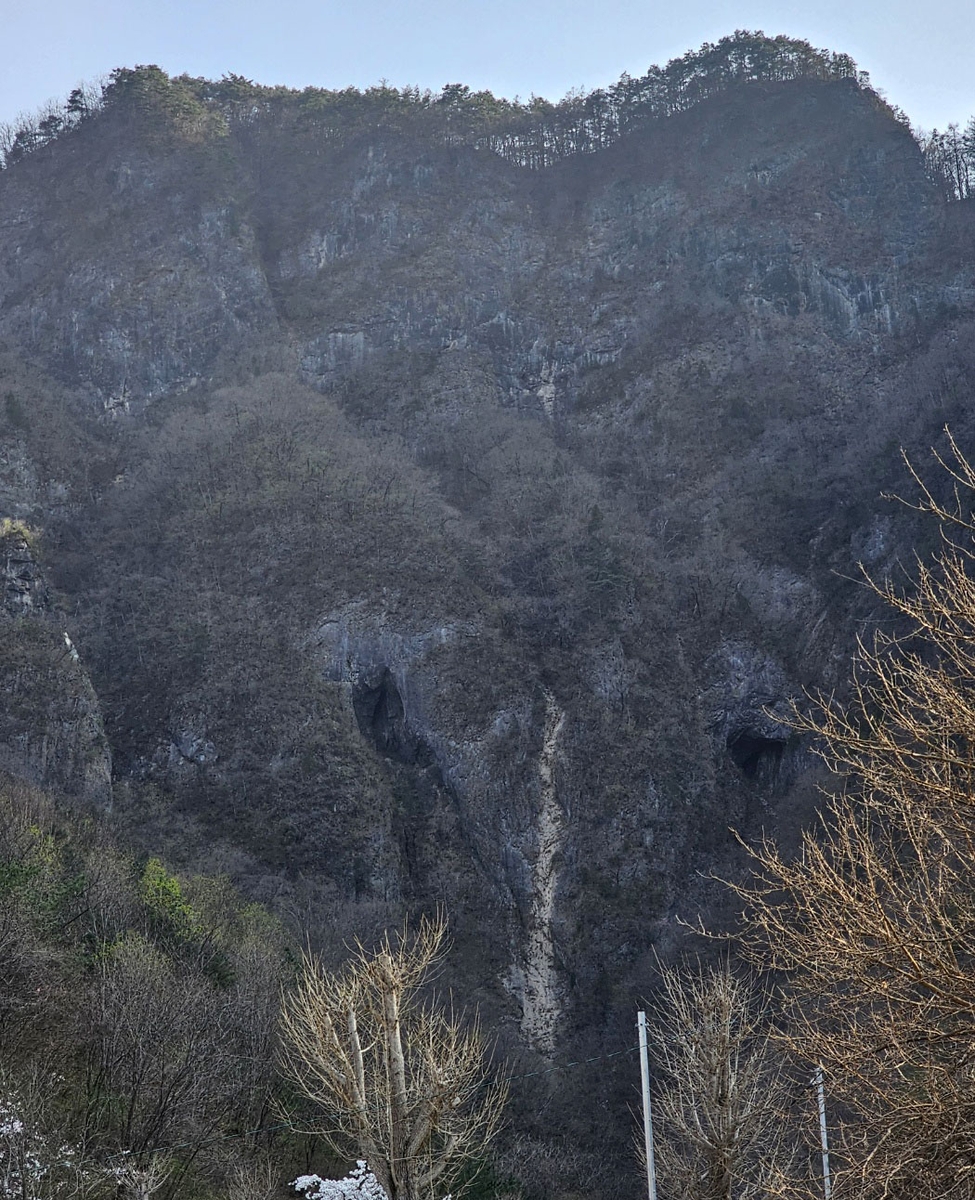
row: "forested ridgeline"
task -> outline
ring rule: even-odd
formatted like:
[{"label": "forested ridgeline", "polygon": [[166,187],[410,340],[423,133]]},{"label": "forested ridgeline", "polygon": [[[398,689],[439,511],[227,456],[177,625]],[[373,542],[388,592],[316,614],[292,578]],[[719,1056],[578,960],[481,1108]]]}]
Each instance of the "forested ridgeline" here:
[{"label": "forested ridgeline", "polygon": [[[605,89],[572,92],[556,103],[540,97],[509,100],[453,82],[438,94],[415,87],[395,88],[384,82],[364,90],[263,86],[233,73],[216,82],[184,75],[171,78],[156,65],[115,69],[104,84],[77,87],[65,102],[0,127],[0,165],[8,167],[95,118],[137,122],[143,131],[184,141],[202,141],[246,130],[313,137],[317,142],[343,142],[378,129],[416,133],[445,142],[484,148],[518,165],[538,169],[572,155],[604,148],[645,122],[670,117],[741,84],[797,80],[846,81],[871,93],[869,78],[849,55],[815,48],[804,40],[740,30],[633,78],[627,74]],[[975,117],[962,133],[957,126],[918,136],[933,174],[944,184],[946,198],[965,198],[975,181]],[[906,117],[877,96],[877,101],[904,122]]]}]

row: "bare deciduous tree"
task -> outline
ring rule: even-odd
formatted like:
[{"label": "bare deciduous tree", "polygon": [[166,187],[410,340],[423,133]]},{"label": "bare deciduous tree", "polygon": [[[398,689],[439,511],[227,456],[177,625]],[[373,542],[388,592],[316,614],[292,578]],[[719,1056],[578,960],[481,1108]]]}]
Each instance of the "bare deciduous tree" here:
[{"label": "bare deciduous tree", "polygon": [[67,1114],[58,1094],[63,1079],[37,1068],[27,1068],[17,1077],[4,1066],[0,1066],[0,1196],[14,1200],[103,1200],[113,1188],[111,1174],[91,1157],[89,1145],[66,1138],[64,1121]]},{"label": "bare deciduous tree", "polygon": [[657,1031],[657,1056],[665,1075],[655,1105],[656,1156],[662,1186],[670,1200],[747,1200],[779,1191],[791,1157],[783,1116],[786,1092],[777,1063],[765,1007],[751,987],[736,976],[727,963],[698,971],[673,968],[663,971],[663,1016]]},{"label": "bare deciduous tree", "polygon": [[126,1163],[116,1168],[114,1174],[123,1200],[152,1200],[162,1188],[171,1170],[171,1165],[161,1158],[156,1157],[143,1166],[133,1163]]},{"label": "bare deciduous tree", "polygon": [[843,1159],[836,1193],[862,1197],[969,1198],[975,1188],[975,642],[975,581],[972,577],[975,471],[950,439],[952,455],[941,462],[955,483],[953,499],[945,505],[922,483],[918,508],[939,520],[946,546],[931,566],[919,565],[916,588],[906,595],[886,581],[873,588],[911,627],[907,635],[880,634],[859,652],[849,708],[824,703],[817,714],[799,724],[820,736],[823,756],[845,779],[845,788],[828,802],[821,829],[805,834],[798,859],[788,860],[768,841],[756,850],[757,878],[743,889],[753,954],[787,973],[792,983],[791,1045],[810,1063],[823,1062],[841,1127]]},{"label": "bare deciduous tree", "polygon": [[103,952],[89,998],[88,1017],[91,1028],[87,1085],[87,1120],[94,1135],[119,1145],[141,1171],[151,1168],[161,1147],[180,1142],[184,1152],[152,1186],[169,1197],[180,1195],[184,1174],[203,1147],[230,1123],[246,1130],[261,1124],[267,1103],[278,990],[272,949],[265,955],[243,930],[240,945],[228,960],[234,977],[219,983],[172,959],[142,936],[130,932]]},{"label": "bare deciduous tree", "polygon": [[505,1083],[488,1083],[485,1047],[476,1024],[466,1028],[454,1015],[419,1000],[418,991],[443,955],[446,922],[422,920],[414,936],[404,933],[395,945],[387,935],[373,953],[359,945],[343,973],[328,973],[315,958],[307,956],[296,987],[285,999],[282,1021],[284,1070],[320,1111],[320,1133],[339,1154],[364,1157],[391,1200],[427,1200],[455,1190],[461,1172],[480,1157],[498,1127],[506,1095]]}]

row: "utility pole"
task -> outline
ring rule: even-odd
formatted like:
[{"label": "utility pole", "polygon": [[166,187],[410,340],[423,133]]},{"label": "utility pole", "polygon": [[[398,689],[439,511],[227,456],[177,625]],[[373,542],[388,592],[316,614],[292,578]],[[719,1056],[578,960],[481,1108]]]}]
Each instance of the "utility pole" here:
[{"label": "utility pole", "polygon": [[649,1200],[657,1200],[653,1142],[647,1038],[646,1013],[641,1010],[638,1014],[638,1025],[642,1086],[645,1140]]},{"label": "utility pole", "polygon": [[817,1088],[823,1173],[824,1200],[831,1200],[831,1182],[829,1160],[829,1152],[826,1119],[824,1082],[822,1067],[817,1065],[813,1081]]}]

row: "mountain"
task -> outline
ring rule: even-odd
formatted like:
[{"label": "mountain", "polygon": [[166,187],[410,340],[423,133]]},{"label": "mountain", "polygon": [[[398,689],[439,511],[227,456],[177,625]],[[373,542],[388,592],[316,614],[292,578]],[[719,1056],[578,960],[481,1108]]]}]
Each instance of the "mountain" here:
[{"label": "mountain", "polygon": [[[790,838],[815,809],[816,758],[784,721],[791,701],[844,686],[857,636],[878,616],[856,566],[884,576],[924,544],[913,515],[880,494],[912,495],[899,447],[921,462],[947,422],[964,448],[975,439],[975,206],[946,197],[906,124],[846,61],[802,58],[799,43],[734,35],[684,67],[559,106],[515,106],[458,88],[438,98],[394,91],[290,93],[245,82],[170,79],[154,67],[116,72],[105,94],[0,171],[0,446],[4,576],[2,766],[106,812],[130,842],[188,868],[225,872],[337,956],[350,934],[367,938],[408,911],[449,910],[455,935],[446,981],[498,1031],[499,1047],[532,1070],[626,1049],[636,1001],[653,987],[655,953],[674,955],[700,912],[718,926],[733,919],[730,900],[707,873],[742,869],[729,828]],[[578,1178],[629,1146],[615,1119],[630,1093],[626,1057],[522,1082],[512,1120],[542,1147],[546,1104],[578,1145]]]}]

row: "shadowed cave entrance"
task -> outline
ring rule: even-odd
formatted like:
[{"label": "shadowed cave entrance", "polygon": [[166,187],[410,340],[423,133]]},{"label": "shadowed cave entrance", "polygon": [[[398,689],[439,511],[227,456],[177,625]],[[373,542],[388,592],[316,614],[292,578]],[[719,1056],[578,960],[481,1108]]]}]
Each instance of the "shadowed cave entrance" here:
[{"label": "shadowed cave entrance", "polygon": [[[444,838],[450,826],[444,823],[444,810],[454,796],[444,779],[433,750],[426,740],[411,729],[407,720],[403,698],[391,671],[385,666],[353,684],[352,703],[360,734],[393,766],[389,773],[392,831],[400,850],[402,876],[399,882],[404,898],[422,894],[436,876],[446,848]],[[356,880],[357,895],[367,895],[368,887]]]},{"label": "shadowed cave entrance", "polygon": [[746,778],[772,783],[777,779],[782,762],[786,741],[781,738],[769,738],[749,729],[744,729],[729,735],[727,741],[727,749],[733,761]]},{"label": "shadowed cave entrance", "polygon": [[423,768],[431,765],[435,758],[426,742],[411,731],[406,722],[403,701],[393,676],[388,668],[384,668],[377,681],[371,684],[361,683],[353,689],[353,707],[360,731],[383,756],[402,763]]}]

